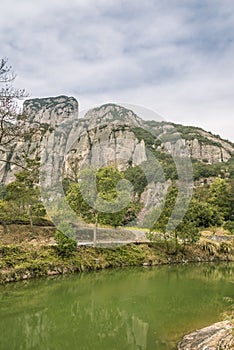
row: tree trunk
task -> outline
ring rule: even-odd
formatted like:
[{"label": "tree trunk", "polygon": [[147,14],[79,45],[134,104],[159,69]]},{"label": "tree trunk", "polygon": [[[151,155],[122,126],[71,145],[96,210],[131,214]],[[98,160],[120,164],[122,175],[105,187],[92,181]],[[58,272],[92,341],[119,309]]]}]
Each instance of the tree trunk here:
[{"label": "tree trunk", "polygon": [[93,235],[93,246],[96,247],[96,240],[97,234],[98,220],[98,214],[96,214],[95,217],[95,225]]},{"label": "tree trunk", "polygon": [[165,240],[166,245],[166,249],[169,254],[169,245],[166,232],[163,232],[164,242]]},{"label": "tree trunk", "polygon": [[179,252],[178,251],[178,236],[176,232],[175,233],[175,253]]},{"label": "tree trunk", "polygon": [[32,206],[30,203],[28,207],[29,212],[30,226],[33,227],[33,223],[32,212]]}]

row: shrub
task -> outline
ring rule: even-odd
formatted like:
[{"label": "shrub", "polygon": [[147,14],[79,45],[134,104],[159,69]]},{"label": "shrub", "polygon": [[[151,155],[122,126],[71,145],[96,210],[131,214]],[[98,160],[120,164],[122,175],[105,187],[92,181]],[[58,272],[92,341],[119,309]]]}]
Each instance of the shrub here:
[{"label": "shrub", "polygon": [[225,222],[224,226],[223,226],[225,230],[227,230],[232,234],[234,234],[234,221],[228,221],[226,222]]},{"label": "shrub", "polygon": [[219,250],[219,244],[216,242],[203,238],[201,240],[200,238],[199,245],[203,251],[207,252],[211,255],[217,255],[217,254]]},{"label": "shrub", "polygon": [[75,251],[77,247],[77,243],[74,239],[74,232],[72,228],[69,224],[64,223],[59,225],[57,231],[56,229],[55,237],[55,241],[57,245],[58,254],[64,257],[68,257],[72,255]]}]

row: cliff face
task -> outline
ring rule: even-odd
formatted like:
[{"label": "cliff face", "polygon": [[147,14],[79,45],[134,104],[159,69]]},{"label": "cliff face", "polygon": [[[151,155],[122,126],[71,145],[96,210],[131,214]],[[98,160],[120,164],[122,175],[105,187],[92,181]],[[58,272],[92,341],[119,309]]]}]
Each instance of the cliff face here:
[{"label": "cliff face", "polygon": [[147,159],[147,150],[149,146],[146,141],[149,136],[142,136],[142,130],[148,133],[155,143],[152,147],[159,152],[171,154],[173,158],[188,156],[197,161],[211,164],[228,161],[234,153],[234,149],[233,144],[209,133],[201,129],[193,127],[186,127],[170,123],[160,122],[152,122],[144,121],[132,111],[120,106],[112,104],[107,104],[89,111],[84,118],[79,121],[79,134],[71,149],[66,157],[65,168],[65,174],[71,176],[75,174],[79,168],[89,165],[100,167],[112,163],[117,164],[120,170],[124,170],[130,165],[139,165]]},{"label": "cliff face", "polygon": [[31,123],[48,124],[49,127],[53,128],[58,127],[61,123],[65,123],[70,120],[78,117],[78,103],[75,98],[71,97],[63,96],[56,97],[41,98],[26,100],[24,103],[24,113],[28,116]]},{"label": "cliff face", "polygon": [[[78,120],[78,102],[72,97],[61,96],[48,98],[27,100],[24,104],[24,111],[29,117],[31,123],[35,128],[35,132],[26,141],[13,146],[11,151],[1,156],[10,163],[0,162],[0,180],[6,184],[13,180],[15,172],[21,169],[10,162],[17,163],[23,154],[31,156],[40,155],[42,164],[46,164],[46,183],[49,185],[63,176],[75,178],[78,170],[88,165],[100,167],[113,163],[117,165],[120,170],[124,170],[130,165],[139,165],[147,160],[148,139],[151,138],[151,148],[162,153],[168,152],[174,157],[185,156],[189,151],[189,156],[198,161],[213,164],[219,162],[225,162],[233,156],[234,152],[233,144],[198,128],[153,121],[144,121],[132,111],[117,105],[109,104],[90,110],[83,118]],[[148,137],[143,136],[142,131],[148,133]]]},{"label": "cliff face", "polygon": [[[33,134],[27,135],[26,140],[12,146],[11,151],[3,155],[2,156],[10,163],[0,162],[0,179],[3,184],[6,184],[14,180],[14,174],[22,169],[16,165],[18,164],[22,164],[22,157],[27,156],[32,157],[37,156],[41,157],[41,162],[46,164],[45,180],[48,184],[52,183],[53,179],[61,173],[62,166],[67,144],[67,138],[78,119],[78,102],[72,97],[61,96],[56,97],[37,99],[33,99],[25,101],[24,106],[24,112],[29,118],[30,123],[33,129]],[[21,127],[20,122],[19,123],[19,127]]]},{"label": "cliff face", "polygon": [[[174,170],[173,165],[177,158],[192,158],[197,161],[211,164],[228,161],[234,154],[233,144],[198,128],[175,125],[171,123],[152,121],[144,121],[132,111],[121,106],[109,104],[90,110],[83,118],[78,119],[78,102],[72,97],[61,96],[48,98],[27,100],[24,104],[24,112],[28,116],[34,132],[26,137],[23,142],[13,145],[11,150],[0,155],[5,162],[0,162],[0,182],[4,185],[14,180],[14,174],[22,169],[16,165],[26,156],[33,158],[38,155],[41,160],[41,183],[42,191],[51,199],[49,192],[58,186],[60,195],[62,190],[62,178],[77,180],[78,172],[87,166],[92,166],[98,168],[109,165],[114,164],[121,170],[125,170],[130,166],[134,167],[139,165],[147,179],[147,184],[139,198],[144,205],[138,217],[142,223],[147,214],[162,203],[171,184],[171,179],[177,179],[173,174]],[[184,167],[182,173],[190,172],[189,168]]]},{"label": "cliff face", "polygon": [[76,139],[66,157],[64,171],[64,175],[70,177],[76,176],[78,170],[87,166],[101,167],[112,164],[117,165],[120,170],[124,170],[130,165],[138,165],[147,160],[145,144],[144,140],[138,140],[131,128],[142,125],[142,121],[131,111],[126,110],[125,108],[113,105],[106,105],[88,112],[83,119],[80,120]]},{"label": "cliff face", "polygon": [[[181,154],[183,148],[185,147],[189,149],[190,157],[198,161],[207,163],[211,164],[228,161],[231,157],[233,153],[233,146],[227,142],[221,140],[214,137],[211,138],[209,134],[201,131],[201,135],[204,135],[204,140],[200,141],[194,134],[194,137],[189,140],[184,139],[179,141],[173,142],[168,142],[162,143],[161,150],[164,148],[168,149],[170,153],[174,156]],[[207,138],[205,141],[205,136]]]},{"label": "cliff face", "polygon": [[158,151],[167,151],[174,157],[182,155],[185,149],[187,149],[191,158],[197,161],[211,164],[228,161],[234,155],[234,146],[231,142],[223,140],[218,136],[216,136],[199,128],[179,125],[170,123],[166,124],[157,122],[150,122],[146,121],[144,126],[150,128],[151,132],[156,134],[161,143],[158,147]]}]

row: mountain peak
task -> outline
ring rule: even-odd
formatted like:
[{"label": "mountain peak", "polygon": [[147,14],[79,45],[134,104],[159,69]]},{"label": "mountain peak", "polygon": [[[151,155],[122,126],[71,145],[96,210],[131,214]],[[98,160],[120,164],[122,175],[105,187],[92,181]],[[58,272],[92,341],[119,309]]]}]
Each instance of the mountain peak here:
[{"label": "mountain peak", "polygon": [[130,125],[139,126],[143,125],[143,123],[142,119],[137,116],[133,111],[124,107],[120,105],[109,103],[108,103],[92,109],[87,112],[84,117],[83,120],[91,122],[96,122],[98,125],[100,122],[105,123],[118,123]]},{"label": "mountain peak", "polygon": [[77,120],[78,116],[78,104],[77,100],[73,97],[69,97],[64,95],[54,97],[38,98],[29,99],[25,101],[23,107],[24,111],[29,117],[30,123],[47,123],[53,126],[61,123],[65,120],[71,117]]}]

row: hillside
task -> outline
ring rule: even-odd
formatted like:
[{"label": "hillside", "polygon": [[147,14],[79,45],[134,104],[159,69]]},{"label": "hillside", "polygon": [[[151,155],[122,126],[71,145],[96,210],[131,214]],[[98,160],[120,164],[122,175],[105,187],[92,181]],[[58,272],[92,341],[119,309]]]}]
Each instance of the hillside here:
[{"label": "hillside", "polygon": [[[25,100],[24,109],[32,124],[37,126],[36,132],[21,144],[13,145],[10,153],[4,154],[2,158],[9,161],[0,165],[0,179],[3,184],[13,180],[14,173],[20,169],[11,163],[21,157],[23,153],[30,156],[36,153],[40,156],[44,152],[46,159],[51,156],[51,152],[56,149],[56,153],[65,153],[66,141],[69,137],[69,149],[64,166],[65,176],[69,176],[77,169],[88,164],[99,167],[113,162],[122,169],[126,169],[130,165],[139,165],[147,159],[146,149],[156,152],[159,159],[168,157],[168,164],[171,158],[189,156],[193,162],[208,165],[208,175],[217,176],[223,165],[231,163],[234,152],[234,147],[232,143],[199,128],[158,121],[145,121],[132,111],[124,107],[113,104],[107,104],[91,110],[81,119],[78,118],[78,103],[73,97],[60,96],[55,98]],[[58,159],[54,159],[53,167],[58,171],[63,163]],[[204,170],[201,175],[207,175]],[[54,177],[52,172],[48,176]],[[194,177],[198,178],[197,171]],[[49,152],[46,151],[49,145]]]},{"label": "hillside", "polygon": [[[73,97],[59,96],[24,101],[24,113],[28,115],[30,122],[35,128],[33,133],[20,143],[13,145],[10,151],[3,153],[0,157],[6,161],[0,163],[0,177],[2,185],[2,197],[8,199],[5,194],[15,181],[15,175],[22,186],[22,166],[27,169],[37,168],[36,176],[31,182],[32,187],[38,186],[40,164],[41,184],[48,197],[53,198],[53,190],[59,184],[61,193],[61,183],[67,190],[71,182],[77,182],[79,173],[90,166],[98,169],[109,166],[114,165],[133,186],[134,197],[133,204],[135,215],[138,219],[133,222],[138,225],[152,226],[153,222],[149,217],[165,201],[170,189],[174,186],[180,187],[179,192],[186,188],[188,193],[204,184],[208,186],[218,177],[231,184],[234,174],[234,147],[232,143],[197,127],[185,126],[163,121],[146,121],[130,109],[114,104],[106,104],[91,110],[82,118],[78,119],[78,103]],[[206,201],[208,187],[203,192],[202,200]],[[29,176],[26,169],[23,178]],[[29,214],[25,213],[26,219]],[[181,183],[186,184],[181,187]]]}]

